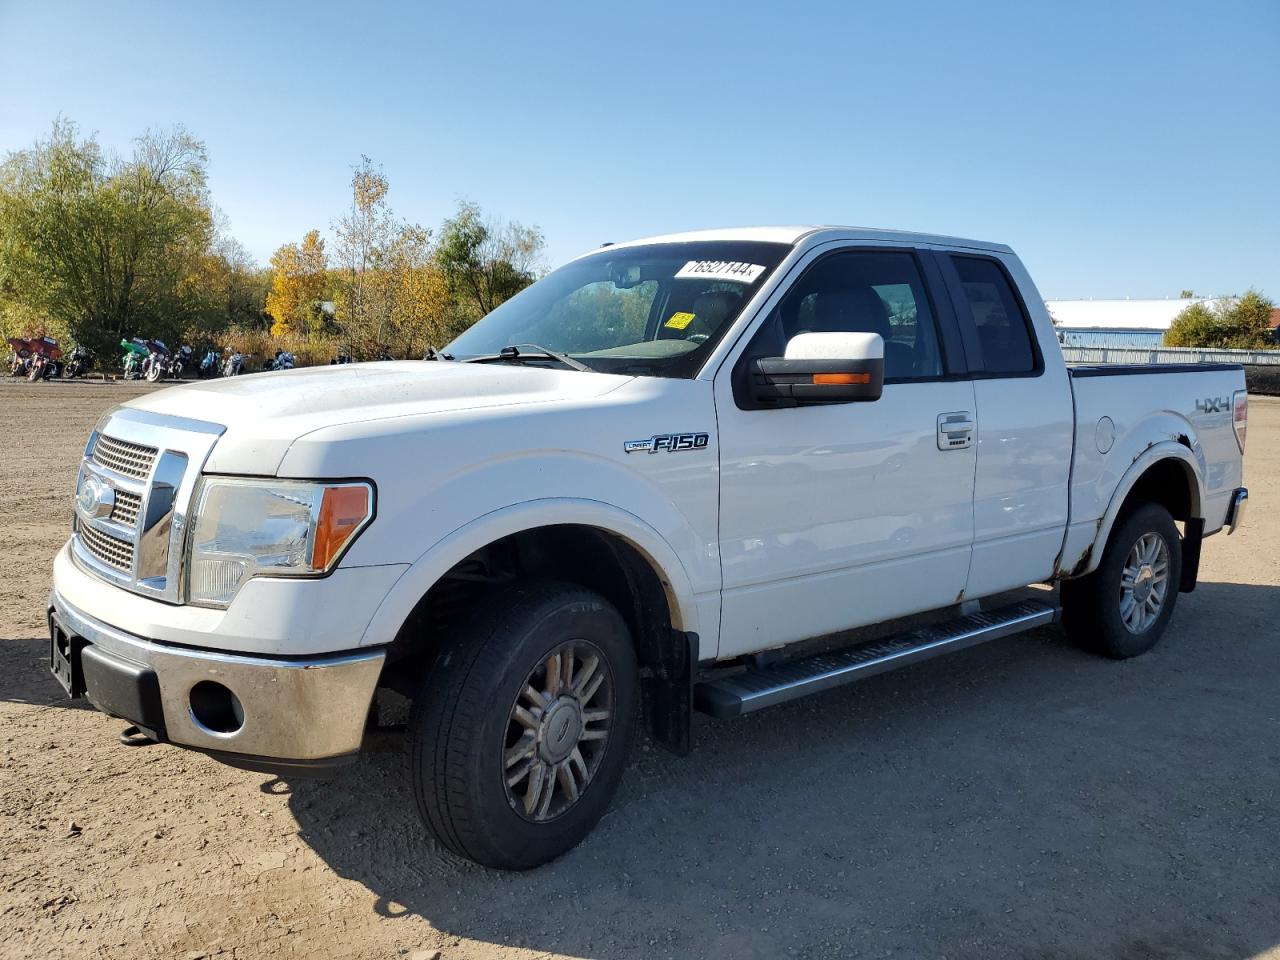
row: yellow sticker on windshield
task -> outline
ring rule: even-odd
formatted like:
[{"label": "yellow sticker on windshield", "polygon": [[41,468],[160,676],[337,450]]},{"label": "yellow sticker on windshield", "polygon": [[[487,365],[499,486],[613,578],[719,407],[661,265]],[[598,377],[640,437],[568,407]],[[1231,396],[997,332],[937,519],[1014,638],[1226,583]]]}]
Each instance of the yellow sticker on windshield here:
[{"label": "yellow sticker on windshield", "polygon": [[695,314],[690,312],[676,312],[666,322],[664,326],[671,329],[684,330],[695,318]]}]

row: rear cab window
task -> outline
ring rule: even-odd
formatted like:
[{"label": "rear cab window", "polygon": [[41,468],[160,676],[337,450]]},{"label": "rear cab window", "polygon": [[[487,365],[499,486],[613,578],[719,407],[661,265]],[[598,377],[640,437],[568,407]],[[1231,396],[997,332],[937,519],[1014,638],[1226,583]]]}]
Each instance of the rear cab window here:
[{"label": "rear cab window", "polygon": [[980,356],[969,356],[969,366],[974,375],[1023,376],[1038,374],[1043,367],[1027,312],[1010,278],[999,262],[991,258],[954,254],[949,258],[959,280],[960,301],[957,305],[962,324],[968,323],[966,346],[971,354],[978,352]]}]

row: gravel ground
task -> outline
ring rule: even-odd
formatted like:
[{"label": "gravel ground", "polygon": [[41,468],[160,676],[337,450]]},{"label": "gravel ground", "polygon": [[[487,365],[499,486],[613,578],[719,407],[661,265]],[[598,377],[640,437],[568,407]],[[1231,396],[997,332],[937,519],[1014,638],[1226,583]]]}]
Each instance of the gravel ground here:
[{"label": "gravel ground", "polygon": [[44,607],[51,557],[67,534],[73,469],[86,434],[103,409],[138,392],[136,385],[0,383],[0,724],[0,957],[416,957],[475,958],[850,957],[854,956],[1075,958],[1280,957],[1280,400],[1253,400],[1247,478],[1253,498],[1243,531],[1206,542],[1200,589],[1183,597],[1162,647],[1138,660],[1114,664],[1075,651],[1055,627],[982,647],[728,724],[697,718],[694,755],[684,760],[641,746],[611,812],[585,844],[555,864],[525,875],[503,875],[446,857],[425,839],[412,811],[401,735],[376,733],[360,763],[330,781],[283,782],[169,747],[125,748],[114,739],[122,724],[62,698],[45,665]]}]

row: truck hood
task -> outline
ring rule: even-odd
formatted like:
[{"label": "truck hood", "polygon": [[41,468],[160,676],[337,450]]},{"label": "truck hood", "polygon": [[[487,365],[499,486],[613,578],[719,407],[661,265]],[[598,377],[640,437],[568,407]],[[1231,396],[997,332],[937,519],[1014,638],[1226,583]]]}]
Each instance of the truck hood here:
[{"label": "truck hood", "polygon": [[325,427],[399,417],[438,414],[518,405],[588,400],[608,393],[632,379],[626,376],[499,363],[481,364],[451,362],[393,361],[306,368],[187,383],[127,402],[128,407],[219,424],[227,429],[205,465],[208,471],[257,475],[274,475],[290,445],[303,435]]}]

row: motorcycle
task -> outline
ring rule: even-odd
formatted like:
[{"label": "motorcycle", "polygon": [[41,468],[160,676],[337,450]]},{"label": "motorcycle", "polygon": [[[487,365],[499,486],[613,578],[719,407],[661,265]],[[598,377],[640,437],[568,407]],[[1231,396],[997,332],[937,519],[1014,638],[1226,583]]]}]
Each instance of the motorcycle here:
[{"label": "motorcycle", "polygon": [[277,351],[275,355],[274,359],[269,359],[264,365],[264,370],[274,371],[289,370],[294,369],[296,365],[296,360],[295,355],[290,352],[284,351]]},{"label": "motorcycle", "polygon": [[60,377],[64,368],[61,360],[62,352],[57,340],[47,336],[32,338],[29,342],[32,354],[30,361],[30,367],[27,375],[30,382]]},{"label": "motorcycle", "polygon": [[126,381],[142,378],[144,360],[150,355],[147,341],[135,337],[128,340],[121,340],[120,345],[125,352],[122,357],[121,363]]},{"label": "motorcycle", "polygon": [[201,379],[208,379],[217,377],[221,374],[220,352],[214,349],[209,349],[203,356],[197,369],[197,376]]},{"label": "motorcycle", "polygon": [[142,374],[150,382],[156,382],[170,373],[174,360],[172,352],[162,340],[147,340],[146,344],[148,349],[148,356],[142,361]]},{"label": "motorcycle", "polygon": [[344,350],[338,353],[337,357],[330,360],[330,365],[344,365],[354,363],[353,359],[349,352]]},{"label": "motorcycle", "polygon": [[31,368],[32,352],[29,340],[25,338],[9,337],[7,341],[11,349],[8,358],[10,376],[27,376]]},{"label": "motorcycle", "polygon": [[242,353],[236,352],[232,352],[226,359],[223,364],[222,375],[228,377],[239,375],[245,373],[245,359]]},{"label": "motorcycle", "polygon": [[94,362],[94,356],[87,348],[77,345],[73,350],[63,369],[63,376],[68,379],[85,376],[92,367]]}]

